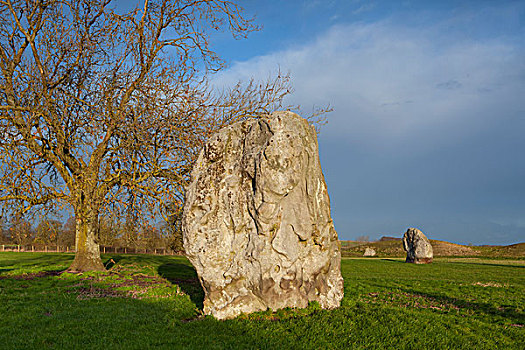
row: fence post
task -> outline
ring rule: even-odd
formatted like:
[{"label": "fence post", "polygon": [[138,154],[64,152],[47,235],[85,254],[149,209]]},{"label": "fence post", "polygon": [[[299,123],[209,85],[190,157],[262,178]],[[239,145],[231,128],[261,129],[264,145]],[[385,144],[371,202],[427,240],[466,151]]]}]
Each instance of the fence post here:
[{"label": "fence post", "polygon": [[5,251],[5,245],[2,245],[2,251]]},{"label": "fence post", "polygon": [[45,251],[47,254],[47,244],[45,247]]},{"label": "fence post", "polygon": [[104,255],[106,252],[106,248],[107,247],[103,246],[103,251]]},{"label": "fence post", "polygon": [[127,247],[125,247],[124,252],[125,253],[127,253]]},{"label": "fence post", "polygon": [[17,249],[19,253],[20,251],[20,245],[17,245]]}]

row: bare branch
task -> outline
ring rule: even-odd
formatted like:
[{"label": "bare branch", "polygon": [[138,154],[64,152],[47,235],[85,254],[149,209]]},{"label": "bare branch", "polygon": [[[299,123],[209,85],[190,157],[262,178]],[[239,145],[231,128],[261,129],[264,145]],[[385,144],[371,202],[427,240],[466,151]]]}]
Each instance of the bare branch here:
[{"label": "bare branch", "polygon": [[205,140],[218,129],[243,119],[258,118],[282,106],[283,98],[291,92],[289,76],[281,74],[265,82],[250,81],[220,92],[209,87],[211,73],[223,69],[224,63],[210,45],[209,36],[213,30],[228,29],[234,37],[244,37],[258,28],[237,3],[227,0],[145,0],[141,7],[121,14],[109,7],[110,0],[94,1],[37,0],[33,1],[0,1],[0,14],[10,20],[0,21],[0,203],[7,210],[24,212],[66,204],[74,209],[77,220],[77,242],[87,242],[93,234],[92,225],[96,225],[98,215],[121,211],[148,212],[165,215],[165,207],[180,208],[191,169]]}]

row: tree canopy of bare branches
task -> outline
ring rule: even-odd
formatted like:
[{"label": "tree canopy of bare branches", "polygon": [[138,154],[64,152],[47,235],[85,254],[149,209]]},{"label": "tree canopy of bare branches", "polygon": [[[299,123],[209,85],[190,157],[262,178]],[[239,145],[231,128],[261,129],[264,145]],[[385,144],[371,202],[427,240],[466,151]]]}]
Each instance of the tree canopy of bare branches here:
[{"label": "tree canopy of bare branches", "polygon": [[217,129],[245,118],[255,118],[278,107],[289,90],[287,76],[278,76],[263,83],[252,82],[218,93],[208,86],[209,75],[224,68],[223,62],[212,49],[209,40],[211,31],[226,30],[239,39],[257,28],[234,1],[222,0],[145,0],[129,11],[120,11],[108,0],[0,0],[0,202],[4,208],[18,214],[72,207],[76,220],[76,255],[70,271],[103,270],[97,239],[98,217],[106,213],[120,211],[155,214],[166,203],[180,205],[191,167],[204,140]]}]

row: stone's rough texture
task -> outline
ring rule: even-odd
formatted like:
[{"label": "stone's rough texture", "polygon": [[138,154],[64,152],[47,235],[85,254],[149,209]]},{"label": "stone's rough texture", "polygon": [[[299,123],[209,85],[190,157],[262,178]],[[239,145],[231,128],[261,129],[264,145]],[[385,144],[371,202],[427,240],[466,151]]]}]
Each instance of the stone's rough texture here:
[{"label": "stone's rough texture", "polygon": [[415,228],[409,228],[403,237],[403,247],[407,254],[406,262],[420,264],[431,263],[433,259],[433,250],[429,240],[427,238],[421,231]]},{"label": "stone's rough texture", "polygon": [[376,251],[373,248],[367,247],[364,252],[363,256],[368,257],[372,257],[376,255]]},{"label": "stone's rough texture", "polygon": [[188,257],[196,269],[205,291],[204,312],[220,319],[231,318],[243,313],[288,307],[306,307],[309,301],[317,301],[324,308],[337,308],[343,296],[343,281],[340,271],[340,245],[330,214],[329,199],[319,160],[316,133],[306,120],[291,112],[276,112],[264,119],[239,122],[218,132],[205,145],[192,172],[192,180],[187,189],[183,220],[184,247]]}]

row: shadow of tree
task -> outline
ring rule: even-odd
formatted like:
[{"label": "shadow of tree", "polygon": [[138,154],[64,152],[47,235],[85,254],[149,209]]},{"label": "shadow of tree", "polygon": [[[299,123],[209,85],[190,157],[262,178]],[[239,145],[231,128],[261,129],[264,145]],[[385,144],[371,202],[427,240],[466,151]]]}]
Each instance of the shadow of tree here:
[{"label": "shadow of tree", "polygon": [[103,263],[103,264],[106,269],[106,270],[110,270],[112,268],[122,260],[123,259],[119,256],[113,256],[115,257],[111,257],[104,262]]},{"label": "shadow of tree", "polygon": [[157,270],[159,275],[171,282],[178,285],[184,293],[188,294],[199,310],[203,310],[204,291],[201,285],[194,267],[182,263],[172,262],[168,262],[159,266]]},{"label": "shadow of tree", "polygon": [[60,253],[12,253],[10,256],[9,254],[10,260],[4,260],[0,261],[0,264],[7,267],[14,266],[18,269],[19,268],[24,268],[36,266],[43,267],[50,266],[63,265],[67,265],[71,263],[74,258],[74,254]]},{"label": "shadow of tree", "polygon": [[[259,322],[259,331],[254,333],[247,321],[232,320],[218,321],[211,317],[200,318],[195,322],[185,322],[188,311],[193,312],[193,308],[186,305],[173,306],[167,299],[140,299],[125,297],[125,293],[83,295],[84,290],[75,286],[79,281],[64,279],[55,279],[56,275],[41,275],[35,276],[31,281],[20,279],[0,280],[0,289],[9,288],[11,297],[0,300],[0,310],[6,307],[14,312],[2,313],[2,320],[8,327],[0,332],[1,344],[9,344],[9,348],[17,349],[28,348],[99,348],[146,349],[150,348],[181,349],[241,349],[245,348],[252,349],[263,348],[276,349],[286,344],[288,348],[297,341],[294,334],[276,333],[276,322]],[[160,270],[169,276],[179,280],[195,274],[194,268],[183,263],[166,264]],[[24,323],[24,327],[16,327],[20,320],[32,320]],[[199,294],[191,291],[187,293],[193,298],[199,298]],[[189,288],[190,283],[178,283],[180,287]],[[51,287],[61,292],[48,292]]]},{"label": "shadow of tree", "polygon": [[471,301],[458,298],[441,295],[437,293],[422,292],[411,289],[400,289],[406,292],[420,295],[424,297],[433,299],[440,302],[450,304],[462,309],[468,309],[475,313],[482,313],[487,315],[500,317],[508,319],[514,323],[525,324],[525,313],[516,310],[514,306],[510,305],[503,305],[500,307],[496,307],[488,303]]},{"label": "shadow of tree", "polygon": [[9,278],[16,280],[33,280],[39,278],[58,276],[65,272],[65,270],[61,269],[59,270],[44,270],[37,272],[29,273],[25,273],[20,275],[6,276],[0,276],[0,279],[4,279]]},{"label": "shadow of tree", "polygon": [[521,269],[525,268],[525,265],[517,265],[507,264],[489,263],[485,263],[469,262],[465,262],[465,264],[475,265],[486,266],[491,266],[508,268],[517,269]]},{"label": "shadow of tree", "polygon": [[405,260],[398,260],[386,258],[380,258],[380,260],[385,261],[399,263],[406,264]]},{"label": "shadow of tree", "polygon": [[[459,310],[467,310],[473,314],[490,316],[491,318],[496,317],[507,319],[513,323],[521,324],[525,324],[525,313],[519,311],[515,305],[506,305],[496,306],[489,303],[467,300],[461,298],[443,295],[443,294],[424,291],[408,287],[398,287],[387,292],[380,292],[376,294],[388,293],[389,294],[401,294],[408,298],[421,298],[432,304],[440,305],[444,305],[447,307],[453,307]],[[384,290],[385,285],[378,283],[372,283],[371,286],[375,286]],[[403,303],[399,302],[401,306]]]}]

